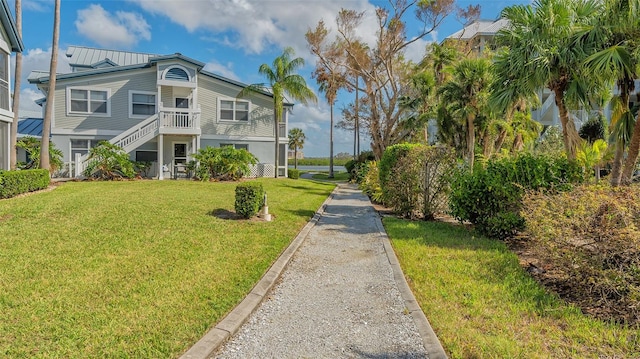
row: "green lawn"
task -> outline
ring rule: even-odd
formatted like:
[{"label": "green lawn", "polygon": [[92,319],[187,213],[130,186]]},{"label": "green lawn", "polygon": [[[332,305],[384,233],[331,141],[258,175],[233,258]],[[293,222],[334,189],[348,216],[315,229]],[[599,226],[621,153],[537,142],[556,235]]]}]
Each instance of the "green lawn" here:
[{"label": "green lawn", "polygon": [[344,182],[348,181],[350,177],[348,172],[340,172],[336,171],[335,173],[334,171],[334,178],[332,178],[332,179],[328,177],[328,172],[317,173],[313,174],[312,178],[318,180],[327,181],[340,182]]},{"label": "green lawn", "polygon": [[412,222],[386,217],[384,223],[400,261],[404,272],[424,312],[451,358],[640,358],[640,331],[588,318],[578,310],[565,304],[554,296],[547,293],[520,267],[517,258],[502,242],[475,237],[463,227],[444,223],[426,222]]},{"label": "green lawn", "polygon": [[307,222],[333,189],[332,184],[284,179],[261,180],[267,190],[270,211],[275,217],[274,222],[224,220],[211,214],[226,210],[233,211],[235,183],[207,183],[180,181],[89,182],[67,183],[52,191],[0,201],[0,357],[83,358],[123,357],[146,358],[176,357],[188,348],[245,296],[270,265]]}]

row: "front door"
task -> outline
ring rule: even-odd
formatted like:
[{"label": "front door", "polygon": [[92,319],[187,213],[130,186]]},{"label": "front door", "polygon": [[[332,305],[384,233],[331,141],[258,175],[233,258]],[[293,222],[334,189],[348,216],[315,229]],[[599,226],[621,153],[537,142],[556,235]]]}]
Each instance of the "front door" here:
[{"label": "front door", "polygon": [[177,165],[184,165],[187,163],[188,143],[184,142],[174,142],[173,145],[173,150],[174,166]]}]

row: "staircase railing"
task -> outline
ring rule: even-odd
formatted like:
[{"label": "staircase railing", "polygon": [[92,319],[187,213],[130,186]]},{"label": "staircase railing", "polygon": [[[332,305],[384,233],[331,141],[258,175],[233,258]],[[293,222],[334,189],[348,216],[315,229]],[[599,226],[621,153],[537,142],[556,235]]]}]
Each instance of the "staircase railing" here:
[{"label": "staircase railing", "polygon": [[[159,126],[158,115],[155,114],[125,131],[119,135],[111,139],[109,142],[123,148],[127,153],[138,147],[142,141],[146,142],[157,135]],[[75,163],[75,177],[81,177],[88,165],[88,153],[83,155],[76,154]]]},{"label": "staircase railing", "polygon": [[547,97],[547,98],[540,109],[540,115],[538,119],[538,121],[542,121],[548,111],[552,105],[555,105],[555,96],[553,92]]}]

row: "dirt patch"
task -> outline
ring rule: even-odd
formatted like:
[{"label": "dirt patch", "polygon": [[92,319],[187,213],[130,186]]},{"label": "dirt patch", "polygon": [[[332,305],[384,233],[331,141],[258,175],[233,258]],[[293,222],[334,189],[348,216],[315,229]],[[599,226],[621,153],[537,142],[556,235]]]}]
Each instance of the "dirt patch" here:
[{"label": "dirt patch", "polygon": [[[264,222],[265,220],[261,217],[255,216],[251,218],[246,219],[237,213],[236,212],[221,208],[211,210],[208,215],[218,218],[226,220],[241,220],[255,222]],[[272,214],[271,216],[272,220],[276,217]]]}]

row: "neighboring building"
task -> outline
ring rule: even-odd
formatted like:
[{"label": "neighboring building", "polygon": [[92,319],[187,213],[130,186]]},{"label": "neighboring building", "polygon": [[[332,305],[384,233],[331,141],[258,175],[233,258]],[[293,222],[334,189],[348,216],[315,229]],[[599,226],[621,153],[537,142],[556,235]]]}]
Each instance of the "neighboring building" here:
[{"label": "neighboring building", "polygon": [[[228,145],[246,149],[258,158],[259,165],[253,167],[252,176],[274,176],[275,142],[272,93],[262,92],[238,99],[238,93],[248,85],[202,70],[205,64],[181,54],[159,55],[70,46],[66,53],[72,69],[71,73],[57,75],[51,133],[52,142],[64,153],[63,161],[73,163],[74,173],[80,173],[86,164],[86,155],[99,141],[107,140],[124,148],[133,160],[153,162],[152,175],[160,179],[172,176],[189,161],[198,149],[208,146],[218,147]],[[279,175],[286,176],[287,132],[288,114],[293,105],[286,103],[282,121],[279,125],[280,145]],[[36,85],[45,94],[48,88],[49,76],[47,72],[31,72],[29,82]],[[42,102],[43,108],[49,104]]]},{"label": "neighboring building", "polygon": [[[447,37],[442,43],[453,44],[464,53],[475,56],[480,56],[486,49],[495,50],[495,43],[494,39],[497,33],[502,29],[509,26],[509,21],[505,19],[500,18],[496,20],[477,20],[466,26],[462,29]],[[538,90],[538,97],[540,102],[540,106],[532,110],[532,118],[543,125],[547,126],[551,125],[560,126],[559,111],[555,103],[555,96],[551,90],[546,88]],[[578,128],[588,120],[589,112],[584,110],[572,110],[570,114]]]},{"label": "neighboring building", "polygon": [[479,55],[483,53],[487,49],[494,49],[494,37],[498,31],[508,25],[508,20],[504,19],[499,19],[497,20],[478,20],[471,23],[460,30],[447,37],[443,42],[456,44],[457,48],[464,53],[469,53]]},{"label": "neighboring building", "polygon": [[[294,159],[296,156],[296,151],[292,150],[288,150],[288,159]],[[304,152],[300,150],[298,150],[297,153],[297,159],[304,159]]]},{"label": "neighboring building", "polygon": [[12,110],[11,84],[10,55],[13,52],[22,52],[24,48],[22,41],[17,31],[16,26],[6,0],[2,0],[0,6],[0,22],[2,27],[0,37],[0,170],[8,170],[10,166],[11,142],[11,126],[13,126],[13,120],[14,114]]}]

